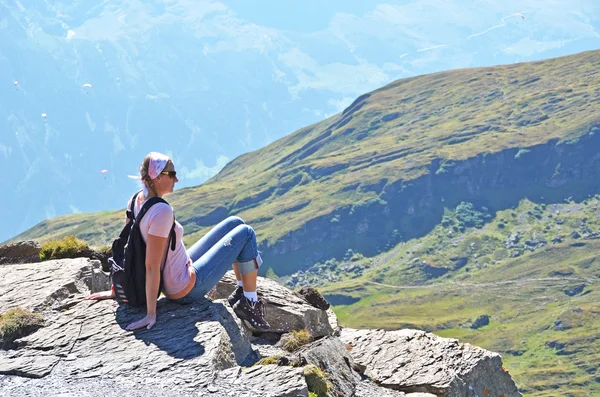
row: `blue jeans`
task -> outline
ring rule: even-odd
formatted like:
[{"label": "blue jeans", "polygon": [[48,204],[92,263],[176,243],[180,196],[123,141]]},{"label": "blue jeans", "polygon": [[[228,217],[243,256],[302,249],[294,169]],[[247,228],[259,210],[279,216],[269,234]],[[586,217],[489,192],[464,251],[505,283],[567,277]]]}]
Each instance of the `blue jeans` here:
[{"label": "blue jeans", "polygon": [[182,298],[173,301],[184,304],[202,300],[207,292],[218,283],[225,273],[232,268],[233,263],[243,264],[248,268],[247,263],[256,263],[256,269],[262,262],[257,247],[255,231],[239,217],[232,216],[227,218],[214,227],[188,250],[196,275],[196,283],[190,292]]}]

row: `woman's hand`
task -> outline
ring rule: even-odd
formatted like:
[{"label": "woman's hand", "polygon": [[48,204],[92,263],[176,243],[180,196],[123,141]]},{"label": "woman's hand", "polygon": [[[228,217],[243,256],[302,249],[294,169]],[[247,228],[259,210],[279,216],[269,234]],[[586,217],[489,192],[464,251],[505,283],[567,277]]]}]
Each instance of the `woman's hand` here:
[{"label": "woman's hand", "polygon": [[126,330],[133,330],[145,327],[148,329],[152,328],[156,322],[156,314],[147,314],[145,318],[139,321],[129,324],[126,328]]},{"label": "woman's hand", "polygon": [[94,293],[83,299],[86,300],[98,300],[111,299],[116,297],[116,294],[111,290],[107,291],[103,291]]}]

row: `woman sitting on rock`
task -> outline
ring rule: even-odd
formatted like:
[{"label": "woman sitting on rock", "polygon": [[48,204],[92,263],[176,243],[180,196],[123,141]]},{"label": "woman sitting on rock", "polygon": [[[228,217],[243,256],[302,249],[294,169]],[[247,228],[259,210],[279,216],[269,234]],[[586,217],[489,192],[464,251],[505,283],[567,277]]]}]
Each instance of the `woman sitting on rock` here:
[{"label": "woman sitting on rock", "polygon": [[[182,240],[183,228],[178,221],[174,225],[176,240],[175,249],[167,254],[168,240],[174,221],[174,212],[170,205],[160,202],[151,206],[140,222],[140,228],[143,240],[146,244],[146,302],[147,313],[144,318],[127,326],[127,331],[145,327],[149,329],[156,323],[156,311],[157,301],[151,296],[158,296],[161,274],[162,273],[163,294],[170,299],[180,303],[189,303],[201,300],[210,289],[216,285],[232,264],[236,276],[238,287],[227,299],[238,317],[249,322],[254,328],[263,330],[270,328],[264,317],[264,303],[257,295],[256,291],[258,267],[263,263],[258,252],[255,231],[238,217],[229,217],[217,225],[186,251]],[[173,162],[168,156],[152,151],[145,157],[140,168],[140,178],[143,183],[143,191],[137,195],[133,213],[134,217],[138,214],[146,200],[156,196],[161,197],[173,191],[175,184],[178,180]],[[113,285],[113,290],[94,293],[85,299],[92,300],[116,298]],[[130,199],[127,208],[132,204]]]}]

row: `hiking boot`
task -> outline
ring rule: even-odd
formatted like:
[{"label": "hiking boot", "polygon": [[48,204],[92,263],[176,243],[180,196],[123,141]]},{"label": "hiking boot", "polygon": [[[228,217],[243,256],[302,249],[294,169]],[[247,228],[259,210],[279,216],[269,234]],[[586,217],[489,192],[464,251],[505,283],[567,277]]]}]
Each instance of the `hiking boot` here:
[{"label": "hiking boot", "polygon": [[233,307],[234,312],[240,319],[245,320],[254,328],[258,330],[268,330],[270,327],[265,318],[266,313],[263,301],[261,297],[257,302],[253,302],[244,296],[243,295]]},{"label": "hiking boot", "polygon": [[227,299],[227,300],[229,304],[233,309],[233,307],[240,299],[243,295],[243,287],[241,286],[237,286],[235,290],[231,293]]}]

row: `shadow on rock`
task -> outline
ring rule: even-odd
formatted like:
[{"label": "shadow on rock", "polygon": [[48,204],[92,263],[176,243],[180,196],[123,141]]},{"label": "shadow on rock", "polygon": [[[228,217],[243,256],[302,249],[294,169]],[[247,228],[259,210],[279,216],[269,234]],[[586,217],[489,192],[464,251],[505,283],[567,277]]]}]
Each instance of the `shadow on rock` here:
[{"label": "shadow on rock", "polygon": [[[217,358],[224,368],[231,366],[233,360],[238,364],[244,362],[252,351],[246,334],[239,322],[221,301],[213,302],[207,299],[189,304],[179,304],[164,298],[157,301],[157,322],[151,330],[144,328],[132,331],[133,335],[147,345],[153,345],[173,357],[181,359],[191,359],[205,355],[205,348],[212,341],[219,340],[224,337],[229,339],[227,345],[231,346],[230,351],[224,352],[227,357]],[[116,321],[123,330],[131,323],[140,320],[145,314],[145,309],[132,308],[124,304],[120,304],[116,312]]]},{"label": "shadow on rock", "polygon": [[[183,359],[191,359],[205,354],[205,347],[194,339],[198,334],[197,322],[207,320],[210,316],[210,301],[187,305],[182,305],[172,302],[167,299],[162,299],[157,302],[157,321],[151,330],[143,328],[131,332],[137,339],[141,340],[147,345],[154,345],[173,357]],[[136,309],[120,302],[116,312],[116,321],[123,330],[130,324],[143,318],[146,312],[145,308]]]}]

